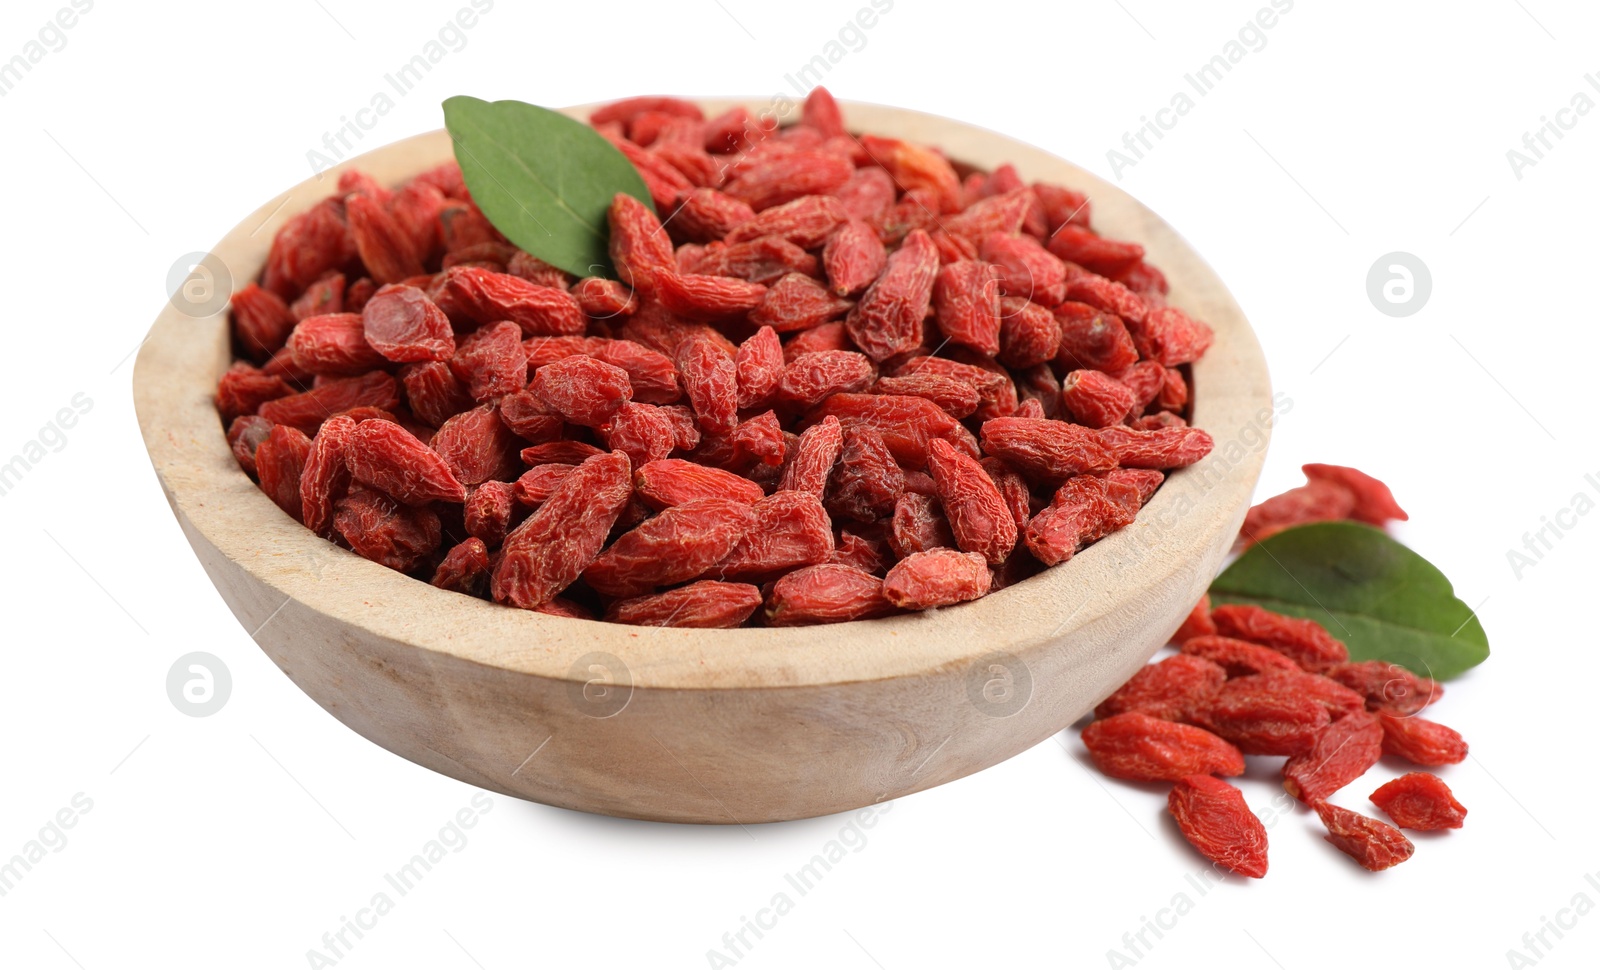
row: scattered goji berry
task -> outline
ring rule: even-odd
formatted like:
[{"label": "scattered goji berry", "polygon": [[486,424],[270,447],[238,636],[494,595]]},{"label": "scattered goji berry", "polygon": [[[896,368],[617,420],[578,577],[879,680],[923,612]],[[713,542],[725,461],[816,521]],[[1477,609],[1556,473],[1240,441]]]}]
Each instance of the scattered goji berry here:
[{"label": "scattered goji berry", "polygon": [[1161,720],[1179,720],[1188,716],[1222,687],[1228,676],[1222,667],[1203,657],[1180,654],[1143,667],[1131,678],[1096,707],[1094,713],[1097,718],[1106,718],[1137,711]]},{"label": "scattered goji berry", "polygon": [[1233,871],[1252,878],[1263,878],[1268,868],[1266,831],[1259,819],[1249,810],[1239,789],[1208,774],[1194,774],[1178,779],[1168,797],[1168,809],[1185,838],[1206,858]]},{"label": "scattered goji berry", "polygon": [[1347,648],[1316,621],[1282,615],[1251,604],[1223,604],[1213,608],[1211,617],[1220,634],[1268,646],[1287,655],[1307,671],[1320,673],[1349,660]]},{"label": "scattered goji berry", "polygon": [[1370,799],[1401,828],[1426,831],[1462,828],[1467,810],[1455,797],[1447,785],[1435,775],[1423,772],[1411,772],[1384,784],[1371,794]]},{"label": "scattered goji berry", "polygon": [[1407,860],[1414,853],[1415,845],[1396,828],[1380,821],[1326,802],[1314,804],[1317,815],[1329,832],[1324,838],[1369,871],[1382,871]]},{"label": "scattered goji berry", "polygon": [[1383,730],[1373,715],[1363,711],[1346,714],[1319,731],[1308,750],[1289,758],[1283,769],[1284,787],[1290,794],[1304,802],[1313,803],[1324,800],[1359,777],[1377,763],[1382,753]]},{"label": "scattered goji berry", "polygon": [[1098,719],[1083,730],[1082,740],[1097,768],[1107,776],[1134,781],[1179,781],[1189,775],[1237,776],[1244,772],[1244,757],[1237,747],[1204,729],[1157,718],[1141,712],[1129,712]]},{"label": "scattered goji berry", "polygon": [[1437,766],[1459,763],[1467,757],[1468,747],[1460,734],[1447,726],[1415,716],[1400,717],[1381,712],[1377,715],[1384,732],[1383,751],[1422,766]]}]

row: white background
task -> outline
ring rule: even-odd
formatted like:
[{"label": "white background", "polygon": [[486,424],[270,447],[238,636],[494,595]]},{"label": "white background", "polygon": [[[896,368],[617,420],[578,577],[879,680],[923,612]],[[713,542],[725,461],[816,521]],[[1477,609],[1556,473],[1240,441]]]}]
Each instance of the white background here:
[{"label": "white background", "polygon": [[[1466,733],[1473,757],[1441,772],[1471,812],[1464,831],[1421,837],[1411,862],[1371,876],[1327,845],[1303,809],[1273,821],[1271,874],[1197,894],[1184,876],[1205,867],[1165,817],[1163,792],[1091,776],[1074,730],[979,775],[894,803],[853,852],[739,961],[739,967],[1096,966],[1182,891],[1194,904],[1138,963],[1150,967],[1505,966],[1579,892],[1600,904],[1593,798],[1597,515],[1583,516],[1536,566],[1514,573],[1506,552],[1595,485],[1593,260],[1600,112],[1585,117],[1519,179],[1505,153],[1587,85],[1600,11],[1579,2],[1493,0],[1457,5],[1298,1],[1265,39],[1119,183],[1177,226],[1227,281],[1261,334],[1277,387],[1295,401],[1276,431],[1260,496],[1297,484],[1302,461],[1351,463],[1387,478],[1413,518],[1396,533],[1448,572],[1491,636],[1492,659],[1451,685],[1433,715]],[[467,0],[370,4],[344,0],[209,5],[100,2],[0,102],[3,167],[0,460],[18,452],[80,391],[94,406],[1,502],[5,657],[0,704],[6,783],[0,806],[0,859],[10,857],[80,793],[93,801],[61,846],[0,899],[0,964],[28,968],[299,967],[476,793],[366,743],[304,697],[255,646],[212,590],[167,509],[136,432],[126,359],[162,305],[171,266],[310,173],[306,154],[427,43]],[[844,817],[751,827],[682,827],[591,817],[496,796],[469,837],[336,965],[347,968],[699,967],[847,822]],[[1106,151],[1168,99],[1265,4],[1096,0],[1047,5],[899,3],[826,78],[838,97],[913,107],[992,127],[1112,176]],[[527,4],[500,0],[452,53],[368,135],[367,148],[440,126],[439,100],[460,93],[561,105],[639,93],[792,95],[784,76],[817,55],[866,1]],[[211,718],[180,714],[164,690],[168,666],[194,649],[216,653],[233,672],[232,699]],[[1399,249],[1431,267],[1433,296],[1418,314],[1380,315],[1365,294],[1369,266]],[[1539,967],[1591,967],[1600,953],[1600,915],[1589,912],[1543,947]],[[20,52],[65,0],[9,0],[0,12],[0,61]],[[1266,762],[1243,781],[1250,804],[1264,810],[1279,790]],[[1385,763],[1340,797],[1356,809],[1397,767]]]}]

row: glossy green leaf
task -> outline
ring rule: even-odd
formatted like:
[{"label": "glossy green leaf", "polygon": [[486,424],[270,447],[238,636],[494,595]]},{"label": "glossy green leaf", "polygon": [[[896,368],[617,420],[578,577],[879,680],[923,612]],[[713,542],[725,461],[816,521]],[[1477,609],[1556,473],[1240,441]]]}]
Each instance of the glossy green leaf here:
[{"label": "glossy green leaf", "polygon": [[1486,634],[1472,609],[1455,596],[1449,579],[1424,558],[1374,527],[1352,522],[1324,522],[1290,528],[1250,548],[1212,583],[1211,594],[1215,603],[1253,603],[1277,612],[1317,620],[1348,646],[1353,660],[1384,660],[1436,679],[1453,677],[1483,661],[1490,654]]},{"label": "glossy green leaf", "polygon": [[514,244],[537,258],[577,276],[611,275],[606,211],[616,193],[626,193],[651,206],[650,196],[641,177],[625,156],[589,125],[548,109],[517,101],[489,102],[459,95],[443,102],[445,120],[467,187],[487,219]]}]

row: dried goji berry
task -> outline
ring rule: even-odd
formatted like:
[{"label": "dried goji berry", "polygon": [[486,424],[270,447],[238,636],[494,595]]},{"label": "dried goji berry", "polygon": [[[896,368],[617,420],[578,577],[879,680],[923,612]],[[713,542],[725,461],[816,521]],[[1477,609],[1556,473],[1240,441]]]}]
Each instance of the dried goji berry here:
[{"label": "dried goji berry", "polygon": [[637,308],[637,303],[630,289],[618,282],[597,277],[587,277],[574,284],[570,291],[582,311],[593,319],[606,320],[631,315]]},{"label": "dried goji berry", "polygon": [[487,404],[460,413],[447,419],[429,441],[429,445],[443,460],[460,484],[471,486],[493,479],[506,480],[515,476],[520,468],[518,455],[522,444],[501,419],[495,405]]},{"label": "dried goji berry", "polygon": [[889,172],[894,181],[903,191],[926,190],[934,203],[934,212],[958,212],[962,204],[960,179],[948,160],[933,149],[900,140],[864,134],[859,141],[870,157]]},{"label": "dried goji berry", "polygon": [[1057,355],[1061,339],[1061,328],[1050,310],[1034,302],[1019,297],[1007,296],[1001,300],[1000,350],[995,359],[1008,367],[1020,370],[1031,368],[1051,360]]},{"label": "dried goji berry", "polygon": [[289,395],[293,389],[280,377],[268,374],[242,361],[234,363],[219,380],[214,402],[223,422],[228,423],[243,415],[253,415],[263,403]]},{"label": "dried goji berry", "polygon": [[250,282],[232,296],[231,302],[233,330],[245,352],[255,360],[263,361],[284,346],[297,321],[279,294]]},{"label": "dried goji berry", "polygon": [[1223,604],[1212,609],[1212,619],[1220,634],[1268,646],[1290,657],[1306,670],[1318,673],[1349,660],[1348,651],[1344,644],[1331,636],[1323,626],[1315,621],[1282,615],[1251,604]]},{"label": "dried goji berry", "polygon": [[898,249],[890,255],[883,273],[870,285],[845,321],[851,340],[876,362],[912,350],[922,342],[923,320],[929,308],[939,264],[937,250],[925,231],[917,230],[910,233]]},{"label": "dried goji berry", "polygon": [[335,503],[334,528],[358,555],[401,572],[408,572],[420,564],[439,547],[443,535],[439,515],[429,508],[408,506],[396,501],[386,494],[360,487],[352,487],[348,494]]},{"label": "dried goji berry", "polygon": [[1252,878],[1263,878],[1268,868],[1266,831],[1259,819],[1249,810],[1239,789],[1209,775],[1196,774],[1179,779],[1168,796],[1168,809],[1185,838],[1204,856],[1215,863]]},{"label": "dried goji berry", "polygon": [[1067,269],[1062,261],[1046,250],[1032,237],[992,233],[981,242],[979,257],[997,268],[1000,291],[1006,295],[1025,299],[1050,307],[1058,305],[1066,296]]},{"label": "dried goji berry", "polygon": [[347,196],[345,206],[351,237],[363,263],[373,279],[380,283],[399,283],[409,278],[421,275],[424,271],[420,258],[409,235],[396,223],[381,201],[360,193]]},{"label": "dried goji berry", "polygon": [[1018,470],[1041,481],[1060,481],[1085,472],[1107,471],[1117,466],[1116,454],[1093,431],[1083,427],[1046,419],[1012,418],[996,418],[984,422],[981,429],[981,445],[985,453],[1001,458]]},{"label": "dried goji berry", "polygon": [[456,352],[449,361],[450,369],[466,384],[468,392],[476,402],[490,401],[521,390],[527,383],[527,362],[518,327],[509,320],[484,326],[466,336],[459,342]]},{"label": "dried goji berry", "polygon": [[1422,772],[1411,772],[1384,784],[1371,794],[1370,799],[1401,828],[1427,831],[1462,828],[1467,809],[1458,801],[1445,783],[1435,775]]},{"label": "dried goji berry", "polygon": [[304,319],[297,324],[289,337],[286,345],[297,367],[306,372],[321,376],[353,376],[363,374],[386,364],[385,358],[368,344],[364,336],[361,315],[341,313]]},{"label": "dried goji berry", "polygon": [[892,178],[884,168],[873,165],[858,169],[844,182],[829,193],[839,199],[853,219],[868,220],[878,215],[895,203],[897,189]]},{"label": "dried goji berry", "polygon": [[1082,740],[1097,768],[1107,776],[1134,781],[1179,781],[1189,775],[1238,776],[1245,768],[1243,754],[1233,745],[1204,729],[1161,719],[1139,712],[1130,712],[1096,720],[1082,731]]},{"label": "dried goji berry", "polygon": [[547,501],[560,485],[570,474],[576,466],[562,463],[549,463],[530,468],[517,478],[513,485],[512,493],[516,501],[522,505],[536,507]]},{"label": "dried goji berry", "polygon": [[417,418],[436,427],[443,424],[450,416],[473,407],[475,403],[467,385],[459,379],[446,362],[431,361],[409,365],[400,369],[401,382],[404,386],[406,403]]},{"label": "dried goji berry", "polygon": [[456,478],[443,458],[399,425],[388,420],[364,421],[350,432],[344,448],[346,463],[354,480],[408,505],[421,505],[435,500],[456,503],[464,502],[467,490]]},{"label": "dried goji berry", "polygon": [[908,467],[925,468],[930,442],[936,438],[942,438],[958,444],[960,432],[965,430],[955,419],[930,401],[908,396],[837,393],[826,399],[812,415],[818,420],[831,414],[847,426],[854,424],[864,425],[877,432],[895,458]]},{"label": "dried goji berry", "polygon": [[507,321],[514,322],[527,336],[549,336],[582,334],[589,323],[577,301],[570,293],[557,288],[537,285],[512,275],[470,266],[455,266],[446,271],[439,282],[429,291],[430,298],[453,319],[459,316],[469,321],[484,325]]},{"label": "dried goji berry", "polygon": [[856,169],[850,160],[828,151],[802,149],[760,158],[747,166],[723,188],[726,193],[747,203],[758,212],[809,195],[829,193],[845,183]]},{"label": "dried goji berry", "polygon": [[656,273],[676,271],[676,265],[669,237],[654,214],[640,201],[624,193],[617,193],[608,209],[609,237],[609,252],[618,276],[636,290],[646,294],[653,292]]},{"label": "dried goji berry", "polygon": [[1397,829],[1383,822],[1322,801],[1313,806],[1328,832],[1325,839],[1370,871],[1381,871],[1405,861],[1414,853],[1414,844]]},{"label": "dried goji berry", "polygon": [[726,276],[680,274],[669,271],[658,271],[654,278],[654,295],[669,311],[693,319],[720,319],[746,313],[760,305],[767,291],[764,285]]},{"label": "dried goji berry", "polygon": [[606,621],[633,625],[688,628],[730,628],[740,626],[762,603],[761,591],[753,585],[703,580],[660,593],[616,601],[606,610]]},{"label": "dried goji berry", "polygon": [[935,497],[921,492],[907,490],[896,499],[887,537],[888,544],[898,559],[935,548],[953,548],[955,544],[954,535]]},{"label": "dried goji berry", "polygon": [[665,225],[676,238],[701,243],[722,240],[738,227],[755,218],[756,212],[743,201],[712,188],[696,188],[680,194],[671,217]]},{"label": "dried goji berry", "polygon": [[1132,329],[1133,339],[1142,356],[1168,367],[1191,362],[1198,359],[1210,346],[1214,338],[1213,330],[1207,325],[1194,319],[1180,309],[1170,306],[1150,308],[1142,324]]},{"label": "dried goji berry", "polygon": [[632,387],[626,371],[588,356],[572,356],[542,367],[536,371],[528,388],[546,407],[560,415],[569,423],[592,427],[598,427],[610,421],[632,397]]},{"label": "dried goji berry", "polygon": [[1374,716],[1363,711],[1346,714],[1319,731],[1308,750],[1289,758],[1283,769],[1284,787],[1292,796],[1309,803],[1321,801],[1361,776],[1381,759],[1383,731]]},{"label": "dried goji berry", "polygon": [[1323,672],[1326,676],[1364,696],[1369,710],[1400,716],[1408,716],[1416,713],[1442,696],[1443,688],[1431,679],[1418,676],[1400,665],[1376,660],[1336,664]]},{"label": "dried goji berry", "polygon": [[255,457],[258,447],[268,436],[275,425],[271,421],[256,415],[246,415],[234,419],[227,430],[227,440],[231,450],[242,470],[252,477],[257,475]]},{"label": "dried goji berry", "polygon": [[1117,316],[1084,303],[1068,301],[1057,305],[1053,312],[1061,331],[1061,338],[1055,363],[1064,370],[1087,369],[1113,373],[1134,365],[1138,360],[1138,351],[1124,322]]},{"label": "dried goji berry", "polygon": [[496,601],[530,609],[547,602],[576,580],[600,553],[610,529],[632,493],[629,460],[619,452],[590,457],[563,480],[553,493],[533,514],[505,538],[501,557],[491,577],[491,592]]},{"label": "dried goji berry", "polygon": [[873,229],[860,219],[852,218],[839,225],[827,239],[822,256],[824,271],[834,295],[841,297],[853,296],[862,292],[881,274],[887,263],[888,253]]},{"label": "dried goji berry", "polygon": [[884,597],[882,580],[868,571],[849,565],[829,563],[805,567],[784,575],[774,585],[766,601],[765,616],[769,626],[788,626],[871,618],[895,612],[895,607]]},{"label": "dried goji berry", "polygon": [[889,602],[902,609],[921,610],[960,603],[980,597],[989,591],[992,580],[989,568],[981,555],[944,548],[937,548],[908,555],[889,570],[883,581],[883,595]]},{"label": "dried goji berry", "polygon": [[795,357],[785,366],[778,385],[777,396],[784,403],[801,408],[810,407],[836,394],[864,391],[876,378],[877,371],[872,361],[865,355],[851,351],[838,350],[807,353]]},{"label": "dried goji berry", "polygon": [[1319,731],[1330,723],[1331,717],[1326,707],[1314,699],[1289,691],[1277,689],[1263,676],[1230,679],[1203,703],[1193,715],[1194,722],[1234,743],[1246,754],[1294,755],[1309,751]]},{"label": "dried goji berry", "polygon": [[[1186,717],[1219,690],[1228,677],[1223,668],[1205,658],[1180,654],[1142,667],[1131,678],[1096,707],[1095,716],[1101,719],[1134,712],[1165,720],[1178,720]],[[1194,773],[1201,769],[1195,769],[1182,774]]]},{"label": "dried goji berry", "polygon": [[928,469],[957,546],[964,551],[979,553],[991,564],[998,565],[1004,562],[1018,542],[1018,530],[1016,520],[997,486],[977,460],[958,452],[947,441],[936,439],[930,445]]},{"label": "dried goji berry", "polygon": [[1212,451],[1215,444],[1210,434],[1200,429],[1189,427],[1174,427],[1145,431],[1124,427],[1113,426],[1099,429],[1097,433],[1101,441],[1115,456],[1122,467],[1161,470],[1185,467],[1199,461]]},{"label": "dried goji berry", "polygon": [[386,286],[376,292],[363,308],[360,317],[366,343],[388,360],[401,363],[420,361],[445,361],[454,354],[456,345],[449,319],[421,290],[410,286]]},{"label": "dried goji berry", "polygon": [[495,481],[488,481],[470,491],[463,508],[464,527],[469,535],[480,539],[490,546],[499,547],[512,525],[515,514],[515,486],[510,483]]},{"label": "dried goji berry", "polygon": [[1384,730],[1384,753],[1394,755],[1418,765],[1431,766],[1460,763],[1467,756],[1468,747],[1461,735],[1447,726],[1415,716],[1400,717],[1379,712],[1378,719]]},{"label": "dried goji berry", "polygon": [[1061,402],[1078,422],[1090,427],[1099,428],[1120,424],[1134,406],[1134,393],[1125,385],[1100,371],[1090,370],[1073,370],[1063,380],[1061,390]]},{"label": "dried goji berry", "polygon": [[1353,494],[1341,485],[1325,481],[1313,481],[1262,501],[1248,511],[1240,531],[1240,539],[1247,543],[1259,542],[1288,528],[1312,522],[1341,520],[1350,516],[1355,502]]},{"label": "dried goji berry", "polygon": [[340,415],[325,421],[312,440],[299,480],[301,507],[300,521],[310,530],[325,537],[330,536],[334,505],[345,494],[351,479],[345,456],[349,436],[357,428],[357,422],[348,416]]},{"label": "dried goji berry", "polygon": [[826,562],[832,553],[834,540],[830,520],[819,499],[809,492],[778,491],[754,503],[755,524],[739,543],[710,572],[722,579],[763,578],[773,576],[797,567]]},{"label": "dried goji berry", "polygon": [[303,515],[300,494],[300,484],[304,468],[312,447],[310,439],[298,429],[285,425],[274,426],[256,449],[255,462],[260,489],[287,514],[299,521]]},{"label": "dried goji berry", "polygon": [[1397,503],[1387,485],[1372,476],[1350,467],[1324,464],[1306,464],[1301,468],[1311,482],[1324,482],[1340,486],[1350,492],[1355,502],[1349,513],[1351,518],[1381,527],[1391,520],[1408,520],[1408,515]]},{"label": "dried goji berry", "polygon": [[663,509],[704,498],[728,498],[751,504],[761,500],[765,494],[759,485],[738,475],[685,460],[669,458],[650,462],[639,467],[634,477],[637,494],[653,508]]},{"label": "dried goji berry", "polygon": [[274,237],[262,275],[261,286],[284,300],[291,300],[330,270],[338,269],[355,258],[356,252],[345,219],[346,206],[337,198],[329,198],[288,220]]},{"label": "dried goji berry", "polygon": [[823,498],[833,469],[839,458],[843,443],[842,427],[836,418],[828,417],[805,431],[800,436],[793,454],[785,466],[778,487],[779,491],[805,491]]},{"label": "dried goji berry", "polygon": [[952,342],[968,347],[984,355],[993,356],[1000,352],[1002,323],[998,274],[991,264],[970,260],[959,260],[940,267],[935,280],[932,300],[940,332]]},{"label": "dried goji berry", "polygon": [[485,544],[480,538],[470,537],[449,550],[436,568],[430,583],[436,587],[477,596],[486,585],[490,567],[490,558]]},{"label": "dried goji berry", "polygon": [[804,249],[814,249],[822,245],[829,235],[848,219],[848,214],[838,200],[826,195],[806,195],[784,204],[769,208],[729,232],[725,241],[732,244],[767,236],[782,238]]},{"label": "dried goji berry", "polygon": [[1064,225],[1054,231],[1049,240],[1049,251],[1066,262],[1074,263],[1100,274],[1110,276],[1143,258],[1144,250],[1139,244],[1103,238],[1087,228],[1073,225]]},{"label": "dried goji berry", "polygon": [[1224,668],[1230,677],[1275,672],[1299,672],[1299,666],[1288,657],[1268,647],[1229,637],[1202,634],[1180,640],[1182,654],[1204,658]]},{"label": "dried goji berry", "polygon": [[724,558],[756,524],[756,514],[751,505],[732,499],[704,499],[671,507],[617,538],[582,574],[591,587],[606,596],[625,597],[641,595],[659,586],[667,586],[695,578]]},{"label": "dried goji berry", "polygon": [[1037,200],[1033,192],[1025,187],[1012,190],[975,201],[953,217],[943,220],[943,227],[949,234],[967,239],[973,246],[980,246],[990,234],[1015,235],[1021,231],[1031,208]]},{"label": "dried goji berry", "polygon": [[334,379],[320,382],[310,390],[264,402],[257,413],[274,423],[292,426],[305,433],[313,434],[323,421],[334,414],[362,406],[391,409],[399,405],[395,379],[388,374],[374,371],[355,377]]}]

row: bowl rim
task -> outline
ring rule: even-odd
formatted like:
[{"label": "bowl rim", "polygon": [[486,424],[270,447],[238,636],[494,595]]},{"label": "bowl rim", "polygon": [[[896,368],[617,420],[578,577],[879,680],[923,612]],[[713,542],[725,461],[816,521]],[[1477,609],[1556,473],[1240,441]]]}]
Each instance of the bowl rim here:
[{"label": "bowl rim", "polygon": [[[1119,612],[1137,608],[1138,591],[1177,577],[1227,530],[1236,530],[1262,466],[1276,408],[1262,351],[1242,311],[1214,272],[1176,231],[1126,192],[1071,163],[1023,142],[972,124],[897,107],[840,101],[848,120],[863,131],[938,144],[953,159],[985,170],[1010,160],[1026,180],[1063,183],[1090,193],[1099,230],[1140,242],[1173,284],[1169,299],[1214,326],[1216,343],[1192,368],[1194,425],[1210,431],[1218,446],[1201,462],[1171,474],[1132,524],[1055,567],[971,602],[927,612],[815,626],[719,630],[643,627],[544,615],[446,591],[364,559],[314,534],[286,515],[237,467],[211,401],[216,379],[230,361],[226,307],[206,317],[190,317],[170,301],[152,326],[135,364],[133,387],[141,432],[170,504],[203,559],[199,539],[269,589],[306,608],[378,637],[513,673],[584,684],[596,662],[637,689],[698,690],[818,687],[933,674],[992,655],[1054,642]],[[212,248],[236,289],[257,276],[278,227],[332,191],[342,172],[357,168],[390,185],[451,157],[448,135],[441,129],[404,139],[348,159],[262,204]],[[711,115],[735,105],[770,111],[771,98],[694,99]],[[561,109],[582,120],[598,105]],[[797,113],[791,103],[777,111],[787,121]]]}]

